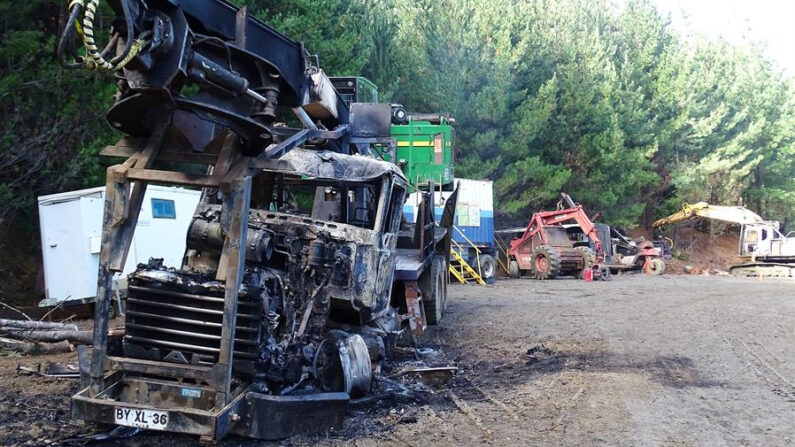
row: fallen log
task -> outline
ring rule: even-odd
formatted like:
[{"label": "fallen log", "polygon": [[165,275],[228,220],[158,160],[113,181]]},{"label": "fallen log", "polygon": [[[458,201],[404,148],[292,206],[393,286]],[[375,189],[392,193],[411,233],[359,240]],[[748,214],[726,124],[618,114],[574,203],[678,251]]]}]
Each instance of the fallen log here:
[{"label": "fallen log", "polygon": [[36,330],[49,330],[53,329],[57,330],[74,331],[78,331],[77,326],[73,324],[55,323],[51,322],[33,321],[0,319],[0,327],[15,327]]},{"label": "fallen log", "polygon": [[0,348],[7,350],[12,350],[24,354],[53,354],[71,352],[73,349],[72,345],[67,341],[62,341],[54,343],[24,341],[0,337]]},{"label": "fallen log", "polygon": [[48,342],[69,341],[78,343],[91,344],[93,337],[91,331],[73,331],[51,330],[33,330],[15,327],[0,327],[0,333],[8,337],[29,341],[44,341]]}]

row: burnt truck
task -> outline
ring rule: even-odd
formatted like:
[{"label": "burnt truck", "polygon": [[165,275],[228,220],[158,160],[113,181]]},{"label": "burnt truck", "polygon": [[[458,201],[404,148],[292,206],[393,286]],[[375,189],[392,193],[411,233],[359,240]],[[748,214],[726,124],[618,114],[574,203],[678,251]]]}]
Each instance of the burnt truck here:
[{"label": "burnt truck", "polygon": [[[390,131],[393,108],[388,104],[346,104],[307,49],[223,0],[118,0],[109,3],[116,14],[107,48],[98,50],[93,23],[98,0],[72,2],[57,54],[66,67],[107,70],[117,75],[118,87],[114,103],[107,114],[109,124],[128,135],[101,153],[123,161],[108,168],[93,339],[91,356],[80,354],[81,387],[72,399],[72,420],[198,435],[210,443],[231,433],[263,439],[279,439],[302,433],[320,432],[342,421],[349,401],[370,392],[379,365],[399,342],[415,344],[427,325],[439,322],[445,308],[450,238],[457,194],[451,196],[439,222],[435,221],[432,192],[423,193],[415,224],[404,221],[402,212],[409,182],[397,167],[372,155],[396,150]],[[180,185],[203,190],[186,236],[186,249],[181,265],[165,265],[159,258],[140,265],[128,278],[124,331],[119,344],[108,336],[113,280],[123,270],[148,184]],[[85,54],[70,46],[81,38]]]},{"label": "burnt truck", "polygon": [[[340,422],[350,399],[370,393],[373,367],[385,359],[391,347],[407,335],[410,340],[424,330],[426,313],[434,322],[446,303],[446,235],[452,220],[452,207],[439,226],[431,220],[433,213],[426,213],[426,228],[404,222],[401,215],[407,188],[406,179],[395,165],[370,158],[297,148],[282,157],[278,169],[265,169],[253,176],[245,244],[245,262],[237,298],[238,311],[234,323],[232,383],[235,399],[219,409],[213,383],[180,373],[177,381],[160,365],[176,365],[184,371],[211,368],[218,363],[223,338],[226,283],[215,279],[221,264],[227,215],[211,190],[204,195],[188,231],[186,254],[181,268],[169,268],[155,258],[129,276],[122,358],[113,360],[116,365],[146,365],[146,377],[120,373],[98,397],[91,398],[89,387],[76,394],[73,403],[73,418],[163,430],[194,433],[216,440],[228,432],[265,439],[278,439],[298,433],[315,432]],[[306,418],[295,419],[297,410]]]}]

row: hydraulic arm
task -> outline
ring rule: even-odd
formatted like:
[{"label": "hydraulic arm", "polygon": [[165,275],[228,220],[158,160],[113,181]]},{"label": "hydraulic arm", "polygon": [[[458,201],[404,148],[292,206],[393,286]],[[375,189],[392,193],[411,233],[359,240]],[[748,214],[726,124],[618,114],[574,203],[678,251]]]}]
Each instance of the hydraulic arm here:
[{"label": "hydraulic arm", "polygon": [[[303,45],[290,39],[248,15],[246,8],[239,9],[222,0],[108,0],[116,14],[107,45],[100,51],[94,24],[99,0],[73,0],[70,4],[69,17],[58,48],[58,57],[65,67],[113,71],[117,74],[118,84],[115,103],[106,114],[111,125],[134,137],[151,136],[156,124],[156,110],[164,108],[176,110],[174,124],[195,151],[202,151],[221,128],[229,128],[239,136],[245,155],[257,155],[277,139],[274,130],[278,107],[290,107],[305,127],[314,129],[318,125],[329,130],[348,122],[348,110],[315,59],[309,56]],[[78,35],[86,53],[80,56],[73,43]]]},{"label": "hydraulic arm", "polygon": [[684,204],[681,210],[652,224],[656,228],[698,217],[708,218],[741,225],[739,245],[739,256],[751,262],[729,267],[730,273],[751,276],[792,276],[795,272],[795,238],[789,236],[793,233],[783,235],[780,231],[780,225],[778,221],[766,220],[755,213],[742,206],[725,206],[711,205],[704,202],[700,202],[693,204]]},{"label": "hydraulic arm", "polygon": [[561,193],[563,201],[568,208],[551,211],[547,211],[535,213],[532,217],[522,236],[517,240],[511,242],[512,247],[522,245],[532,238],[546,226],[559,224],[568,221],[573,221],[580,226],[583,232],[594,245],[594,251],[599,255],[602,251],[602,242],[599,237],[596,227],[584,211],[581,205],[577,205],[567,193]]},{"label": "hydraulic arm", "polygon": [[657,228],[669,224],[673,224],[693,218],[697,217],[701,217],[739,224],[761,223],[765,221],[762,217],[742,206],[726,206],[710,205],[705,202],[699,202],[694,204],[683,204],[682,209],[664,218],[658,220],[653,223],[653,227]]}]

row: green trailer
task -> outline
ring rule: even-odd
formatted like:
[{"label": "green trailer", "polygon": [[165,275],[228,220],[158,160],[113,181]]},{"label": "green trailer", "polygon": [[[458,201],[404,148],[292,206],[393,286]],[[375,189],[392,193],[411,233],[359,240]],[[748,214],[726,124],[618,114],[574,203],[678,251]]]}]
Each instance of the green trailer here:
[{"label": "green trailer", "polygon": [[[378,155],[386,161],[395,162],[407,177],[411,186],[423,190],[427,190],[431,182],[446,191],[450,191],[454,188],[453,155],[453,145],[454,131],[451,125],[456,121],[447,113],[423,114],[407,114],[400,104],[392,104],[392,116],[391,135],[396,143],[395,161],[389,150],[379,151]],[[374,103],[378,101],[377,87],[364,77],[356,76],[347,77],[330,77],[332,84],[345,102]]]},{"label": "green trailer", "polygon": [[446,114],[424,114],[422,115],[409,115],[407,124],[393,124],[391,128],[391,134],[397,145],[395,162],[402,170],[412,185],[420,189],[426,189],[432,181],[435,185],[441,185],[443,190],[452,190],[454,177],[453,168],[453,142],[454,132],[451,124],[455,121]]}]

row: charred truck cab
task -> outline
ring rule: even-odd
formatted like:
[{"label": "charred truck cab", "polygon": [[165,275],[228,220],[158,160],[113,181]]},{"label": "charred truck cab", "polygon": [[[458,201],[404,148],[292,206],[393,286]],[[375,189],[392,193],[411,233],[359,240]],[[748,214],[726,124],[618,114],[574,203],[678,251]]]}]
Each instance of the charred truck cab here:
[{"label": "charred truck cab", "polygon": [[[398,167],[372,155],[396,150],[390,131],[393,108],[388,104],[347,104],[302,43],[296,43],[224,0],[109,0],[116,14],[107,48],[98,50],[93,23],[98,0],[72,1],[57,55],[65,67],[108,70],[118,78],[116,100],[106,115],[110,124],[128,135],[101,153],[124,160],[108,168],[91,360],[81,357],[81,388],[72,398],[72,420],[193,434],[212,442],[232,433],[263,439],[279,439],[302,433],[321,432],[341,422],[350,399],[370,392],[374,370],[399,337],[415,342],[428,323],[438,322],[444,309],[447,265],[456,194],[449,198],[441,222],[434,221],[432,193],[424,193],[416,225],[403,222],[402,211],[408,185]],[[108,339],[113,277],[123,271],[148,183],[202,188],[202,198],[186,236],[187,249],[181,266],[167,266],[155,258],[129,276],[124,335],[119,350]],[[282,122],[290,111],[303,127],[293,128]],[[69,46],[81,38],[85,52]]]},{"label": "charred truck cab", "polygon": [[[362,156],[311,149],[294,149],[251,177],[242,219],[230,212],[229,195],[207,188],[188,229],[186,253],[181,267],[171,268],[155,258],[129,276],[123,355],[106,357],[99,394],[93,394],[90,385],[74,396],[72,418],[201,435],[207,440],[219,439],[229,432],[267,440],[320,431],[342,422],[349,400],[370,392],[373,366],[384,360],[398,339],[416,340],[429,322],[438,322],[446,299],[445,264],[455,199],[439,226],[429,211],[413,225],[401,219],[408,181],[394,164]],[[229,290],[230,234],[236,221],[246,229],[240,232],[238,288]],[[226,356],[232,359],[227,383],[221,367]],[[234,296],[236,309],[230,313],[230,296]],[[227,280],[217,279],[227,270]]]},{"label": "charred truck cab", "polygon": [[[297,311],[307,306],[325,317],[330,316],[339,323],[363,325],[385,315],[389,306],[396,259],[396,244],[402,216],[400,209],[406,197],[406,180],[395,165],[363,156],[353,156],[324,151],[295,149],[280,159],[291,167],[279,170],[265,170],[254,177],[249,220],[247,267],[254,265],[266,272],[265,276],[278,276],[290,299],[298,305]],[[201,203],[188,233],[186,269],[214,274],[218,267],[221,244],[216,236],[221,228],[221,204]]]}]

